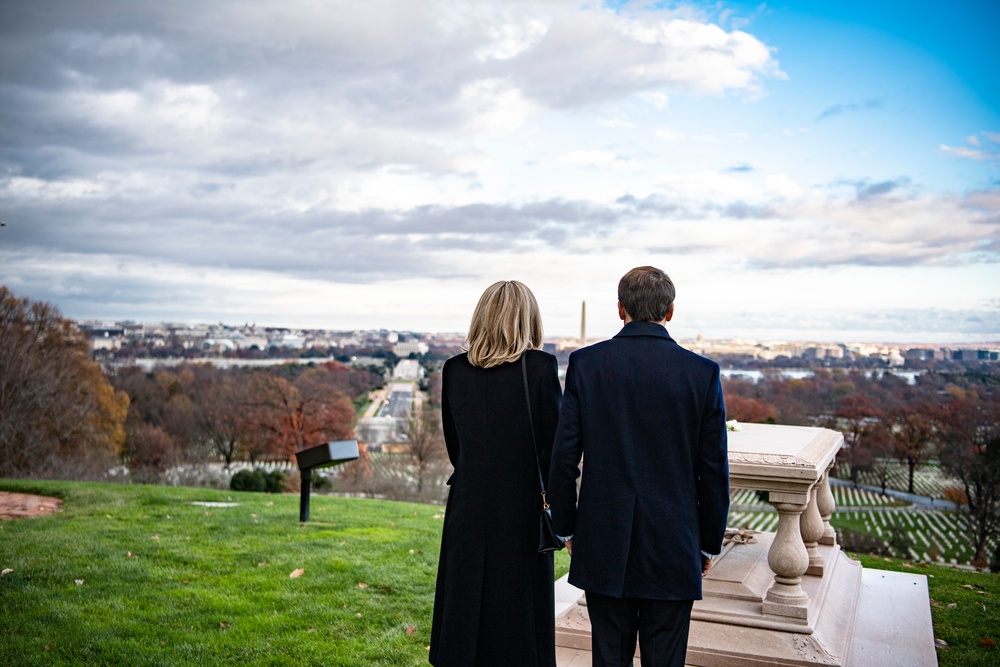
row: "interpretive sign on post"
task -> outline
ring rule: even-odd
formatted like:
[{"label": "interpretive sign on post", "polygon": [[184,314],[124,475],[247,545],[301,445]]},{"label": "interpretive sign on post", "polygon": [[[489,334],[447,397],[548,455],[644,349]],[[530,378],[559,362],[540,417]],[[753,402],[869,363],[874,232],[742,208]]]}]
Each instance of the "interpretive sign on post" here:
[{"label": "interpretive sign on post", "polygon": [[347,440],[343,441],[333,441],[305,449],[295,454],[301,476],[300,515],[300,523],[308,522],[309,518],[310,489],[313,469],[335,465],[355,460],[359,457],[358,444],[356,440]]}]

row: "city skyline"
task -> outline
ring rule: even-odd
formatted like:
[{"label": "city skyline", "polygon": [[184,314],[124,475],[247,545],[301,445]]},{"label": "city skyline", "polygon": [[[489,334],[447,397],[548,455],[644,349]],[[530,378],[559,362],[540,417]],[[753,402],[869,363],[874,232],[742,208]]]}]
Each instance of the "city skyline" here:
[{"label": "city skyline", "polygon": [[293,10],[278,2],[135,5],[63,2],[4,4],[0,9],[0,278],[17,296],[51,302],[72,319],[202,322],[224,321],[307,328],[464,332],[479,294],[496,279],[521,279],[538,296],[547,335],[570,338],[580,331],[580,303],[587,301],[587,334],[605,338],[618,331],[614,293],[620,275],[648,263],[667,270],[678,286],[677,315],[668,328],[678,338],[946,343],[991,342],[1000,337],[1000,47],[994,37],[1000,6],[992,2],[780,3],[519,2],[317,3]]}]

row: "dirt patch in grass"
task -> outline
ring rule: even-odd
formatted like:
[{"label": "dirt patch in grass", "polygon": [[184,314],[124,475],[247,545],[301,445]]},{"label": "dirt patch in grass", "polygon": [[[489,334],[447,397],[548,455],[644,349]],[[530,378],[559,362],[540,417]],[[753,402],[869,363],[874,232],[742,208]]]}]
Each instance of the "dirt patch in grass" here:
[{"label": "dirt patch in grass", "polygon": [[56,498],[31,494],[4,492],[0,492],[0,520],[27,518],[33,518],[48,515],[61,510],[63,501]]}]

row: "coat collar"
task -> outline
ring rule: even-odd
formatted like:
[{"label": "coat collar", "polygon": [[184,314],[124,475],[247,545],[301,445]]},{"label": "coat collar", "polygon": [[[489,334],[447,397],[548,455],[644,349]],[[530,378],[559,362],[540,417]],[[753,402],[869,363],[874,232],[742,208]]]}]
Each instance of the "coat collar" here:
[{"label": "coat collar", "polygon": [[666,329],[658,323],[637,321],[632,321],[624,325],[623,329],[614,337],[635,336],[652,336],[672,340]]}]

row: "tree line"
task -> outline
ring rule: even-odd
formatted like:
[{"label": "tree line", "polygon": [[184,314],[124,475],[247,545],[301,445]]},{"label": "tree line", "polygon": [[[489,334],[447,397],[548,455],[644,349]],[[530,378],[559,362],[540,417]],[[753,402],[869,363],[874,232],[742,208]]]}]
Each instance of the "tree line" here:
[{"label": "tree line", "polygon": [[980,368],[951,373],[928,372],[917,376],[912,384],[893,374],[817,370],[810,378],[788,380],[777,373],[766,373],[756,382],[733,378],[724,384],[728,417],[739,421],[829,427],[843,432],[846,444],[838,456],[838,466],[847,470],[848,477],[856,482],[859,472],[872,472],[884,490],[896,462],[907,466],[907,492],[914,493],[914,473],[923,465],[933,460],[947,473],[959,480],[959,486],[948,491],[949,498],[964,506],[969,538],[976,550],[976,562],[986,563],[989,540],[1000,537],[1000,371],[985,365]]},{"label": "tree line", "polygon": [[192,363],[146,371],[136,366],[111,368],[106,374],[92,358],[87,338],[52,305],[16,297],[6,286],[0,286],[0,476],[81,479],[103,479],[115,465],[126,465],[133,480],[157,483],[165,472],[179,465],[221,461],[228,467],[236,461],[288,460],[295,451],[323,442],[354,437],[355,398],[363,399],[369,390],[384,382],[379,374],[333,362],[252,369],[219,367]]},{"label": "tree line", "polygon": [[291,365],[263,368],[221,368],[207,364],[184,364],[173,367],[156,367],[150,372],[134,366],[115,369],[110,376],[111,384],[130,398],[121,458],[136,481],[156,482],[171,467],[220,460],[228,470],[234,462],[290,461],[294,452],[328,441],[354,438],[355,397],[364,397],[370,389],[382,382],[382,377],[365,370],[352,369],[335,361],[316,365]]}]

